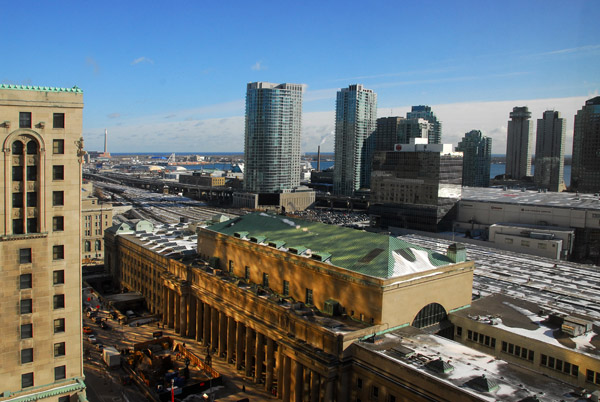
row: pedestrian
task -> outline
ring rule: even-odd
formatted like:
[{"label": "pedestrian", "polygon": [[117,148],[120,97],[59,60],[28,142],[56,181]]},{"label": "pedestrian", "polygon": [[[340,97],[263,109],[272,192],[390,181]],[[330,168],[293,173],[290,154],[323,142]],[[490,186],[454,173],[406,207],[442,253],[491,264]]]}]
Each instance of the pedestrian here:
[{"label": "pedestrian", "polygon": [[243,385],[242,390],[242,392],[246,392],[245,385]]}]

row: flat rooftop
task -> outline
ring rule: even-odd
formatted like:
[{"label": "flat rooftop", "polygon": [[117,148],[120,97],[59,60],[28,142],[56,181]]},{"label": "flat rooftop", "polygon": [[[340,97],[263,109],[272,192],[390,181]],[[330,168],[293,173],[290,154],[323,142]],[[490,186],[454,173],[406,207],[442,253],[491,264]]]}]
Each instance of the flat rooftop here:
[{"label": "flat rooftop", "polygon": [[528,190],[522,191],[519,189],[485,188],[463,187],[461,201],[500,203],[548,207],[576,209],[591,210],[600,210],[600,196],[592,194],[558,192],[540,192]]},{"label": "flat rooftop", "polygon": [[[439,336],[423,333],[416,328],[408,327],[382,336],[381,342],[376,343],[360,342],[357,346],[366,348],[398,364],[409,366],[426,376],[435,378],[487,401],[518,401],[534,395],[540,402],[560,401],[576,401],[580,398],[570,394],[575,387],[508,362],[496,358],[496,357],[468,347],[459,343]],[[497,385],[497,389],[488,392],[478,391],[465,384],[473,379],[483,376],[492,384]],[[440,363],[440,358],[448,372],[444,373],[435,371],[430,368],[432,363]]]},{"label": "flat rooftop", "polygon": [[[475,262],[473,286],[473,299],[495,294],[503,294],[517,299],[534,303],[546,310],[572,315],[582,315],[587,317],[597,325],[600,325],[600,268],[596,266],[560,261],[465,243],[468,259]],[[408,241],[435,250],[445,250],[453,241],[428,237],[421,235],[411,234],[400,237]]]}]

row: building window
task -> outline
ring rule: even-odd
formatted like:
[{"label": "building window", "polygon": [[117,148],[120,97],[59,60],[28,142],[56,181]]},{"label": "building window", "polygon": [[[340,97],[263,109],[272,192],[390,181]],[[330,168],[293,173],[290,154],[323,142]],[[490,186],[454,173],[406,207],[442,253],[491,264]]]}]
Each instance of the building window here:
[{"label": "building window", "polygon": [[511,238],[505,238],[505,243],[507,244],[511,244],[513,243],[513,239]]},{"label": "building window", "polygon": [[53,191],[53,206],[63,206],[64,204],[64,192],[62,191]]},{"label": "building window", "polygon": [[27,180],[30,181],[37,181],[37,166],[27,166]]},{"label": "building window", "polygon": [[283,282],[283,295],[285,296],[289,296],[289,281],[285,280]]},{"label": "building window", "polygon": [[64,294],[59,294],[61,295],[54,295],[53,298],[53,307],[56,311],[56,309],[61,309],[65,307]]},{"label": "building window", "polygon": [[12,180],[18,182],[19,182],[23,180],[23,167],[21,166],[12,166]]},{"label": "building window", "polygon": [[396,397],[392,395],[390,395],[388,399],[388,402],[396,402]]},{"label": "building window", "polygon": [[31,248],[24,248],[19,250],[19,262],[20,264],[24,264],[31,263],[32,261],[32,253]]},{"label": "building window", "polygon": [[64,318],[54,319],[54,333],[58,333],[65,332],[65,320]]},{"label": "building window", "polygon": [[64,128],[65,126],[65,117],[64,113],[54,113],[53,116],[53,128]]},{"label": "building window", "polygon": [[53,231],[64,231],[64,217],[62,216],[57,216],[53,217]]},{"label": "building window", "polygon": [[31,112],[20,112],[19,115],[19,128],[30,128],[32,127],[31,123],[32,119]]},{"label": "building window", "polygon": [[56,270],[54,271],[53,272],[53,284],[55,285],[60,284],[64,284],[64,270]]},{"label": "building window", "polygon": [[372,386],[371,389],[371,397],[375,399],[378,398],[379,394],[379,391],[377,386]]},{"label": "building window", "polygon": [[26,150],[28,155],[35,155],[38,153],[38,149],[37,142],[33,140],[32,140],[27,143]]},{"label": "building window", "polygon": [[91,242],[89,241],[85,241],[84,246],[84,251],[86,252],[90,252],[91,250]]},{"label": "building window", "polygon": [[97,251],[101,251],[102,247],[101,244],[101,240],[96,240],[95,243],[95,250]]},{"label": "building window", "polygon": [[12,207],[15,208],[22,208],[23,206],[23,193],[21,192],[16,192],[12,194]]},{"label": "building window", "polygon": [[38,231],[38,223],[37,218],[28,218],[27,221],[27,233],[37,233]]},{"label": "building window", "polygon": [[530,242],[527,240],[521,240],[521,246],[528,247],[530,246]]},{"label": "building window", "polygon": [[458,326],[456,328],[456,335],[460,337],[462,336],[462,327]]},{"label": "building window", "polygon": [[64,154],[64,140],[62,139],[57,139],[53,140],[53,154]]},{"label": "building window", "polygon": [[55,381],[65,379],[66,377],[66,366],[62,365],[64,366],[59,366],[54,368],[54,373]]},{"label": "building window", "polygon": [[306,288],[306,294],[305,303],[308,305],[313,305],[313,290],[308,288]]},{"label": "building window", "polygon": [[27,324],[22,324],[20,327],[20,338],[23,339],[28,339],[33,337],[33,336],[32,324],[31,323]]},{"label": "building window", "polygon": [[234,264],[232,260],[229,260],[228,265],[228,269],[229,273],[233,273]]},{"label": "building window", "polygon": [[24,299],[20,301],[20,313],[23,314],[28,314],[32,313],[32,299]]},{"label": "building window", "polygon": [[58,343],[54,344],[54,357],[56,357],[65,356],[66,352],[65,354],[66,349],[65,342],[60,342],[62,343]]},{"label": "building window", "polygon": [[268,288],[269,286],[269,275],[267,273],[263,273],[263,287]]},{"label": "building window", "polygon": [[63,260],[64,258],[64,245],[57,245],[53,246],[53,260]]},{"label": "building window", "polygon": [[30,207],[37,207],[37,192],[27,192],[27,206]]},{"label": "building window", "polygon": [[245,280],[248,281],[250,280],[250,268],[249,266],[245,266]]},{"label": "building window", "polygon": [[64,165],[53,165],[53,180],[64,180]]},{"label": "building window", "polygon": [[24,373],[26,374],[22,374],[22,388],[26,388],[31,387],[34,385],[34,377],[33,373]]},{"label": "building window", "polygon": [[12,153],[16,155],[22,155],[24,149],[23,144],[22,142],[17,140],[18,141],[13,142],[12,147]]},{"label": "building window", "polygon": [[28,274],[21,274],[20,277],[20,290],[33,288],[32,287],[32,274],[30,273]]},{"label": "building window", "polygon": [[33,348],[27,348],[21,350],[21,364],[29,363],[33,362]]}]

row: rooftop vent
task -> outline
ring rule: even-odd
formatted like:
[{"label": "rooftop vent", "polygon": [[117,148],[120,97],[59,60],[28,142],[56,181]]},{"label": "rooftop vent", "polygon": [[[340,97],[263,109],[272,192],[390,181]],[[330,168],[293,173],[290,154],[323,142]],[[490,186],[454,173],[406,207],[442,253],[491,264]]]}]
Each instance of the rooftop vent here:
[{"label": "rooftop vent", "polygon": [[447,255],[450,260],[455,263],[465,262],[467,259],[465,246],[462,244],[456,243],[454,243],[448,246]]},{"label": "rooftop vent", "polygon": [[447,362],[443,361],[442,358],[440,358],[436,360],[432,360],[425,364],[425,367],[430,370],[441,374],[446,374],[451,372],[455,369],[452,365]]},{"label": "rooftop vent", "polygon": [[388,353],[389,354],[394,357],[399,358],[408,358],[412,357],[415,353],[415,351],[414,350],[401,345],[398,345],[389,350]]},{"label": "rooftop vent", "polygon": [[300,255],[301,255],[306,251],[308,250],[307,247],[301,246],[291,246],[293,247],[289,247],[288,251],[293,254]]},{"label": "rooftop vent", "polygon": [[284,241],[270,241],[267,243],[269,247],[272,247],[278,249],[281,247],[282,247],[286,244],[285,243]]},{"label": "rooftop vent", "polygon": [[330,253],[324,252],[314,252],[313,250],[311,257],[311,258],[316,260],[319,261],[324,262],[328,261],[331,257],[332,256]]},{"label": "rooftop vent", "polygon": [[341,306],[339,302],[333,299],[327,299],[324,304],[324,308],[323,312],[327,315],[331,316],[335,316],[341,314],[342,310]]},{"label": "rooftop vent", "polygon": [[592,322],[579,318],[572,316],[567,316],[564,320],[561,326],[561,331],[573,337],[576,337],[587,333],[592,330]]},{"label": "rooftop vent", "polygon": [[265,241],[266,237],[267,236],[252,236],[249,238],[251,242],[258,243],[263,243]]},{"label": "rooftop vent", "polygon": [[234,237],[238,238],[242,238],[242,239],[246,237],[250,233],[246,231],[242,231],[240,232],[236,232],[234,233]]},{"label": "rooftop vent", "polygon": [[499,389],[498,384],[494,380],[489,378],[483,375],[473,378],[465,383],[465,385],[471,388],[481,392],[493,392]]}]

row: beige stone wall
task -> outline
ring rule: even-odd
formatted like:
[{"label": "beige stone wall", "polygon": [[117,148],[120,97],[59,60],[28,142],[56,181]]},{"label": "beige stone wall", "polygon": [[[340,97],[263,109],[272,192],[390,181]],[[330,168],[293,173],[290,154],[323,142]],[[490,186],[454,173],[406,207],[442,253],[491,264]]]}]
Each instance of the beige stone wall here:
[{"label": "beige stone wall", "polygon": [[[0,198],[0,262],[3,278],[0,294],[0,361],[0,376],[4,380],[0,391],[20,392],[22,374],[33,373],[35,388],[55,383],[55,367],[66,366],[66,378],[82,377],[80,229],[81,172],[78,140],[81,136],[83,99],[82,93],[0,89],[0,138],[4,148],[0,155]],[[35,140],[40,144],[37,155],[12,155],[12,143],[19,138],[25,141]],[[37,167],[37,180],[13,180],[12,167],[18,163]],[[13,193],[37,192],[37,207],[13,207]],[[13,234],[13,218],[37,218],[37,228],[28,230],[21,234]],[[19,128],[19,112],[31,112],[31,128]],[[64,113],[65,120],[64,128],[53,128],[53,113]],[[20,289],[20,275],[32,274],[32,286],[28,289]],[[33,347],[33,362],[21,363],[21,351]],[[32,324],[33,337],[21,340],[21,326]],[[31,249],[31,263],[20,263],[20,249]],[[53,205],[53,191],[63,191],[64,205]],[[20,303],[32,299],[32,313],[20,313]],[[54,153],[53,140],[64,140],[64,154]],[[65,319],[65,331],[55,333],[53,322],[58,319]],[[65,342],[65,356],[54,356],[54,345]],[[64,217],[64,230],[54,230],[53,217]],[[52,170],[55,165],[64,167],[64,179],[55,177]],[[54,283],[53,271],[64,271],[64,283]],[[64,307],[54,308],[54,296],[64,297]],[[53,246],[63,246],[64,255],[53,255]]]},{"label": "beige stone wall", "polygon": [[104,258],[104,230],[112,226],[113,209],[111,203],[102,203],[95,197],[84,197],[82,200],[82,245],[82,261],[84,264],[91,263],[95,261],[102,262]]}]

